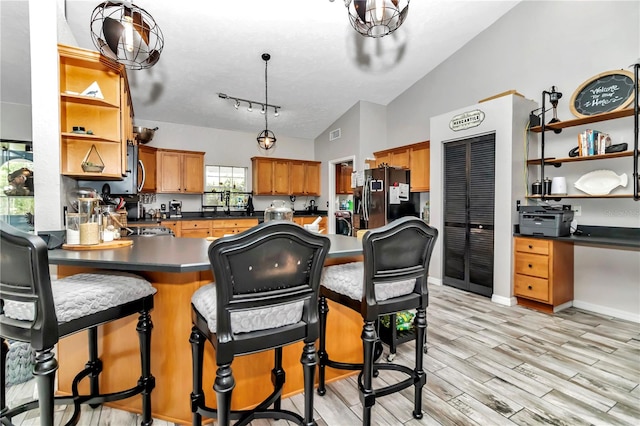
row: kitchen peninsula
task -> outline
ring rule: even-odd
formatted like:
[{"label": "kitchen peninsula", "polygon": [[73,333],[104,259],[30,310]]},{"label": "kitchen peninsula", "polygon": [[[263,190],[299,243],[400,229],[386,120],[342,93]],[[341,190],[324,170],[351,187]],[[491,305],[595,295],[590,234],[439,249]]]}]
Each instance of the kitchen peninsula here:
[{"label": "kitchen peninsula", "polygon": [[[207,252],[210,242],[203,238],[177,238],[169,236],[133,237],[133,246],[115,249],[82,251],[53,250],[49,252],[49,263],[58,266],[58,277],[90,270],[107,269],[133,272],[144,276],[158,290],[152,315],[153,327],[151,368],[156,380],[156,386],[152,393],[152,414],[154,418],[184,424],[191,424],[190,396],[191,390],[191,347],[189,341],[191,326],[190,296],[200,287],[213,280]],[[109,365],[101,375],[100,388],[108,392],[125,383],[130,383],[138,377],[131,366],[138,364],[138,340],[133,323],[138,319],[132,317],[100,327],[100,355],[105,365]],[[237,357],[232,366],[238,385],[234,393],[233,408],[237,409],[254,405],[271,392],[272,351]],[[329,333],[343,338],[327,339],[329,352],[339,358],[356,362],[362,359],[360,337],[362,321],[360,316],[339,305],[332,304],[327,326]],[[86,362],[85,345],[86,334],[78,334],[61,340],[58,349],[60,368],[58,372],[59,393],[69,394],[74,371]],[[303,385],[302,368],[299,361],[303,343],[299,343],[283,348],[283,365],[287,374],[283,395],[291,395],[302,391]],[[343,263],[362,259],[362,244],[357,238],[338,235],[328,235],[331,245],[326,264]],[[207,400],[215,405],[215,394],[212,388],[215,375],[215,359],[212,347],[208,344],[205,353],[205,369],[204,388]],[[141,409],[139,398],[132,398],[112,404],[116,408],[139,413]],[[343,376],[345,371],[327,370],[328,378],[333,381]]]}]

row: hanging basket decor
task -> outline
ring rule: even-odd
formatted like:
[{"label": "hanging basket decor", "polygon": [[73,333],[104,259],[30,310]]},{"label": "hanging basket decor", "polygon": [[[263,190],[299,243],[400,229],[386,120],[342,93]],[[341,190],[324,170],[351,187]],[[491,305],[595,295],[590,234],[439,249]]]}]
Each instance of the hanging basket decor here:
[{"label": "hanging basket decor", "polygon": [[95,145],[92,145],[90,149],[87,153],[81,165],[84,172],[91,173],[102,173],[105,167],[104,163]]}]

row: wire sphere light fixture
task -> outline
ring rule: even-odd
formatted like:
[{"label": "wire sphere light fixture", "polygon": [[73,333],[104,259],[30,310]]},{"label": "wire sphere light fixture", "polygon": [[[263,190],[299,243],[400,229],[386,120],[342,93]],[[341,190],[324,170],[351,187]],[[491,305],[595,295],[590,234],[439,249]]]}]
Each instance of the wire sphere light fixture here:
[{"label": "wire sphere light fixture", "polygon": [[376,38],[382,37],[392,33],[399,28],[407,17],[409,4],[409,0],[345,0],[345,5],[348,10],[349,19],[354,29],[361,35]]},{"label": "wire sphere light fixture", "polygon": [[[268,114],[264,113],[265,121],[265,129],[257,136],[257,140],[259,147],[265,150],[268,150],[274,147],[276,142],[276,138],[274,133],[268,129]],[[268,105],[268,83],[267,74],[268,62],[270,59],[270,54],[264,52],[261,57],[265,62],[265,105]]]},{"label": "wire sphere light fixture", "polygon": [[137,70],[151,67],[159,60],[164,44],[164,40],[162,32],[152,16],[143,9],[127,1],[106,1],[96,6],[92,13],[90,27],[91,37],[96,48],[104,55],[122,64],[127,68]]}]

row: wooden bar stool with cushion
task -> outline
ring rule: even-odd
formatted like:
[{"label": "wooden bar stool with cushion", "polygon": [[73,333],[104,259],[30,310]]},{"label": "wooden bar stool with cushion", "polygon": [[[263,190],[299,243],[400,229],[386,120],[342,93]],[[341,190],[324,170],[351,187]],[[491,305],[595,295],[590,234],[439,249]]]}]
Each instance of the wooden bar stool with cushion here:
[{"label": "wooden bar stool with cushion", "polygon": [[[199,288],[192,297],[192,313],[193,327],[191,337],[193,360],[193,391],[191,395],[194,425],[200,425],[203,417],[217,418],[219,425],[228,425],[232,419],[243,425],[260,418],[281,418],[305,425],[313,425],[313,395],[315,368],[317,361],[315,341],[318,337],[317,306],[319,284],[324,262],[330,246],[330,240],[325,236],[309,232],[300,226],[288,221],[269,221],[234,236],[221,238],[212,243],[208,253],[216,282]],[[274,367],[272,371],[273,392],[252,410],[231,411],[231,395],[236,383],[231,366],[235,356],[264,351],[275,349]],[[304,373],[304,417],[281,408],[281,395],[286,373],[282,367],[282,346],[304,340],[301,362]],[[204,340],[210,341],[215,349],[217,369],[214,385],[217,401],[217,409],[207,407],[202,387]]]},{"label": "wooden bar stool with cushion", "polygon": [[[80,417],[80,404],[90,404],[93,408],[103,403],[128,398],[138,394],[142,394],[142,425],[151,425],[151,392],[156,384],[150,368],[150,346],[152,325],[150,313],[153,307],[153,298],[156,291],[149,282],[133,274],[106,271],[97,273],[77,274],[52,282],[50,278],[47,247],[41,237],[18,230],[0,220],[0,334],[2,338],[0,423],[10,424],[13,417],[32,409],[39,408],[41,425],[54,425],[54,405],[74,405],[73,415],[67,424],[76,424]],[[99,387],[99,375],[103,369],[102,363],[98,356],[97,326],[138,313],[137,329],[139,337],[141,356],[141,375],[134,386],[120,392],[101,394]],[[10,408],[6,406],[4,374],[8,349],[7,339],[29,343],[36,353],[33,372],[38,387],[38,399]],[[54,396],[54,384],[58,363],[54,353],[54,347],[59,339],[87,329],[89,338],[88,361],[83,370],[75,376],[72,385],[72,396]],[[85,376],[89,378],[89,395],[78,394],[78,384]]]},{"label": "wooden bar stool with cushion", "polygon": [[[325,267],[322,275],[319,306],[320,322],[319,363],[319,378],[318,393],[323,396],[326,392],[325,383],[325,367],[349,370],[360,370],[358,381],[361,401],[363,406],[363,424],[369,425],[371,420],[371,409],[377,398],[414,386],[414,418],[419,419],[423,417],[421,405],[422,389],[426,381],[426,374],[423,369],[423,347],[427,325],[426,310],[428,303],[428,293],[427,282],[429,263],[438,232],[418,218],[404,217],[382,227],[370,230],[362,237],[364,261]],[[415,365],[413,369],[403,365],[388,363],[377,363],[374,351],[378,338],[375,325],[379,316],[412,309],[416,310],[414,325],[416,336]],[[326,323],[328,311],[327,298],[346,306],[360,313],[364,321],[361,337],[363,344],[363,363],[345,363],[330,359],[326,351]],[[404,381],[373,389],[374,370],[395,370],[409,375]]]}]

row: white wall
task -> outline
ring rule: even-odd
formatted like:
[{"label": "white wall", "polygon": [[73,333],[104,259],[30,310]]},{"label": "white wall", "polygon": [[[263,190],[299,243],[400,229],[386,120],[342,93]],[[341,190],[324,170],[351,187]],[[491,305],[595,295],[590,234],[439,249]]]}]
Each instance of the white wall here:
[{"label": "white wall", "polygon": [[22,141],[32,141],[32,130],[31,107],[30,105],[26,105],[4,102],[0,102],[0,109],[2,112],[0,115],[0,138],[2,139]]}]

